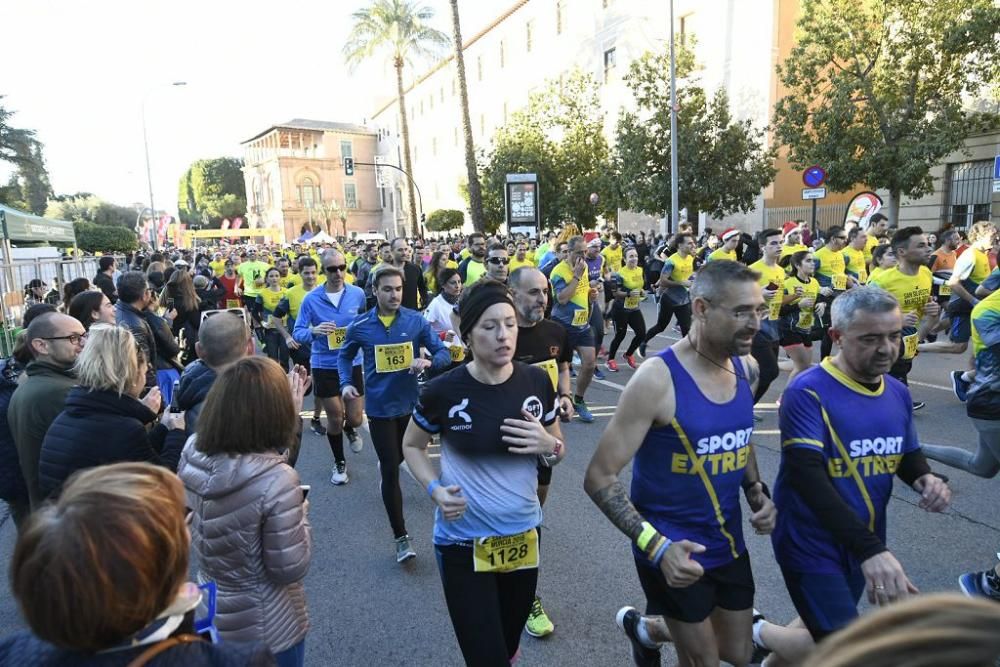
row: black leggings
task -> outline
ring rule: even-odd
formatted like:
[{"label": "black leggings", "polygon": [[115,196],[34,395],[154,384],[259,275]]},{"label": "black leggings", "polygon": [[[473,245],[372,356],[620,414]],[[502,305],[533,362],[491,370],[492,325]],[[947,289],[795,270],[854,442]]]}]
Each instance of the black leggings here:
[{"label": "black leggings", "polygon": [[779,376],[778,356],[779,344],[777,340],[772,342],[758,332],[753,341],[751,355],[757,361],[759,369],[758,387],[754,395],[754,404],[760,401],[772,383]]},{"label": "black leggings", "polygon": [[616,305],[613,310],[615,334],[610,347],[608,359],[615,359],[617,352],[627,333],[628,326],[631,326],[635,334],[626,351],[626,356],[634,354],[640,343],[645,339],[646,333],[645,321],[640,309],[629,311]]},{"label": "black leggings", "polygon": [[288,370],[289,350],[284,338],[277,329],[264,329],[264,336],[265,352],[269,358],[279,363],[284,370]]},{"label": "black leggings", "polygon": [[682,336],[686,336],[690,329],[692,316],[690,303],[679,305],[671,304],[665,293],[660,299],[657,321],[655,326],[648,331],[645,338],[645,342],[649,342],[658,334],[665,330],[673,317],[676,317],[678,323],[681,329]]},{"label": "black leggings", "polygon": [[410,420],[410,415],[388,418],[368,417],[370,431],[374,447],[379,460],[381,494],[395,539],[407,535],[402,505],[402,497],[399,480],[399,466],[403,462],[402,447],[403,436]]},{"label": "black leggings", "polygon": [[510,661],[517,652],[522,631],[527,620],[535,596],[538,574],[537,568],[519,570],[502,574],[473,572],[472,547],[457,545],[435,545],[437,559],[450,618],[466,664],[471,667],[509,667]]}]

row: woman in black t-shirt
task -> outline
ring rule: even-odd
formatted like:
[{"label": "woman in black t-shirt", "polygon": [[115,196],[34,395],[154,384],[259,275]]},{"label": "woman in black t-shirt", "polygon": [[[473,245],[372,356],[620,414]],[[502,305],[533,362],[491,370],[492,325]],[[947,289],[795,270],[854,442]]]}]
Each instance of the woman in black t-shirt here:
[{"label": "woman in black t-shirt", "polygon": [[[520,637],[535,598],[539,549],[537,528],[543,518],[537,495],[536,460],[555,466],[564,455],[555,391],[545,370],[514,361],[518,330],[514,307],[504,285],[483,279],[470,288],[460,304],[462,338],[472,351],[474,360],[425,384],[403,441],[404,456],[412,472],[436,502],[434,540],[446,600],[456,636],[467,664],[507,666],[517,653]],[[433,433],[441,436],[441,475],[438,479],[426,451]]]}]

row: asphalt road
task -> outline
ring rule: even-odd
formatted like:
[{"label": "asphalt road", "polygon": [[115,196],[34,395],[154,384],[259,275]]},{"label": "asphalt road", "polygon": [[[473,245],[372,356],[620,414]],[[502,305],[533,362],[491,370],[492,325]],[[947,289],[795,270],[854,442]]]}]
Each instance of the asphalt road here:
[{"label": "asphalt road", "polygon": [[[403,475],[404,512],[418,557],[402,566],[395,562],[392,537],[380,498],[376,458],[368,438],[361,454],[348,453],[349,485],[334,488],[328,483],[331,457],[326,441],[306,430],[298,467],[303,483],[312,485],[310,517],[314,536],[313,562],[306,582],[312,628],[307,640],[307,665],[462,665],[446,609],[431,545],[432,505],[423,489]],[[644,603],[627,542],[589,500],[582,489],[584,470],[632,372],[622,363],[623,371],[593,385],[586,398],[598,420],[589,426],[576,421],[563,426],[569,457],[556,469],[545,513],[539,593],[557,631],[542,641],[523,635],[522,665],[629,665],[628,644],[613,622],[616,610],[626,603],[642,608]],[[958,574],[991,566],[1000,543],[1000,522],[996,510],[996,482],[947,469],[954,495],[953,507],[941,515],[930,515],[917,508],[915,494],[899,482],[889,508],[889,546],[921,591],[956,591]],[[925,354],[916,360],[910,382],[914,397],[928,404],[916,417],[921,441],[975,448],[975,431],[948,385],[948,370],[965,365],[966,356]],[[746,533],[757,586],[756,606],[776,622],[786,622],[795,616],[767,538],[756,536],[747,525]],[[779,459],[775,399],[786,381],[783,373],[756,410],[764,419],[756,428],[754,441],[762,474],[770,484],[776,476]],[[0,636],[23,627],[5,575],[0,584]],[[0,560],[7,569],[15,535],[11,521],[0,524]],[[669,331],[650,346],[650,351],[670,344],[677,336]],[[647,323],[654,321],[653,304],[645,303]],[[664,664],[675,663],[670,649],[664,650]]]}]

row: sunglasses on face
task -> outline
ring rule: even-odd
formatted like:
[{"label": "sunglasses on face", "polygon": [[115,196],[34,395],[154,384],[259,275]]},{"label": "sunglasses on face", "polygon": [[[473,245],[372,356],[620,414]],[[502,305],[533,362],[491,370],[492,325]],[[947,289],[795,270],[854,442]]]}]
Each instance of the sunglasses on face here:
[{"label": "sunglasses on face", "polygon": [[494,264],[507,265],[510,263],[510,259],[505,257],[492,257],[487,260],[488,263]]},{"label": "sunglasses on face", "polygon": [[325,266],[324,269],[327,273],[346,272],[348,266],[344,265],[332,265],[330,266]]}]

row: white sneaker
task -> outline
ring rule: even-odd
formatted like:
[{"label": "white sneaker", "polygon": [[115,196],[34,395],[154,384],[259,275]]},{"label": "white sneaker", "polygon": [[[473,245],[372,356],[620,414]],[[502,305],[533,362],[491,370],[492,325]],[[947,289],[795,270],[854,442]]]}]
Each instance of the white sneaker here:
[{"label": "white sneaker", "polygon": [[359,453],[363,450],[364,442],[361,436],[356,429],[350,428],[345,428],[344,433],[348,438],[350,448],[353,453]]},{"label": "white sneaker", "polygon": [[346,462],[337,462],[332,470],[330,481],[332,485],[343,485],[347,483],[349,479],[346,469]]}]

